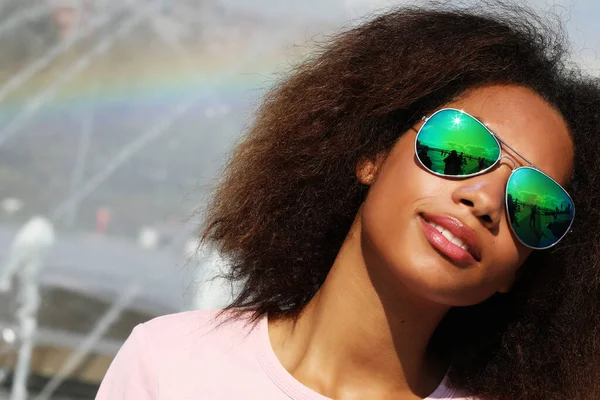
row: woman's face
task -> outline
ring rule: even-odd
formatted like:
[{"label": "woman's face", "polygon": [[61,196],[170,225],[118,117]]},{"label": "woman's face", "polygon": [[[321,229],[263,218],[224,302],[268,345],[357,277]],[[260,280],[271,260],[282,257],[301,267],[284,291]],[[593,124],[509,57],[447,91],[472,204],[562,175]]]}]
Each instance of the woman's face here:
[{"label": "woman's face", "polygon": [[[419,125],[404,134],[384,161],[376,166],[377,170],[359,218],[361,228],[363,253],[368,262],[391,270],[401,286],[426,299],[449,306],[463,306],[479,303],[497,292],[507,290],[514,280],[517,270],[531,252],[514,237],[507,220],[504,201],[506,184],[513,167],[527,164],[507,148],[503,148],[503,154],[509,156],[511,160],[504,158],[495,168],[484,174],[466,179],[448,179],[433,175],[423,168],[415,158],[414,141]],[[491,86],[474,90],[445,106],[463,110],[477,117],[504,141],[541,170],[564,185],[570,175],[573,162],[573,147],[566,124],[561,115],[535,93],[525,88],[513,86]],[[474,244],[469,251],[474,257],[460,257],[460,253],[445,250],[428,231],[431,219],[461,226],[465,235],[471,235]]]}]

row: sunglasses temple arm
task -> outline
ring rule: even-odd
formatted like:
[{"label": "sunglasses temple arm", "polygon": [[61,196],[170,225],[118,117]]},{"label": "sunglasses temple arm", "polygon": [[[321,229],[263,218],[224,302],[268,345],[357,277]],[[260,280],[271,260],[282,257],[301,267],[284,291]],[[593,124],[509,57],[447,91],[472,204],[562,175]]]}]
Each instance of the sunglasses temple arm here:
[{"label": "sunglasses temple arm", "polygon": [[493,134],[496,139],[503,145],[509,149],[515,154],[519,156],[520,158],[526,162],[531,166],[537,169],[537,167],[518,152],[512,147],[505,142],[499,137],[495,134]]}]

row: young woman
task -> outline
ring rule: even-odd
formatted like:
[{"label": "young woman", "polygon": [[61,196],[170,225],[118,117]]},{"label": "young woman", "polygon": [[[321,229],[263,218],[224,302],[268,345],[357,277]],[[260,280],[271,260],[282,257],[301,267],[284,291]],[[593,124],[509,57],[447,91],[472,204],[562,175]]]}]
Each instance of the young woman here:
[{"label": "young woman", "polygon": [[205,239],[215,245],[232,265],[232,280],[245,282],[239,296],[225,312],[190,312],[159,318],[136,327],[112,364],[98,394],[98,399],[443,399],[597,399],[600,313],[599,219],[600,147],[600,82],[582,75],[569,64],[563,40],[530,12],[516,7],[496,7],[494,11],[400,8],[340,35],[267,95],[245,140],[238,146],[208,210]]}]

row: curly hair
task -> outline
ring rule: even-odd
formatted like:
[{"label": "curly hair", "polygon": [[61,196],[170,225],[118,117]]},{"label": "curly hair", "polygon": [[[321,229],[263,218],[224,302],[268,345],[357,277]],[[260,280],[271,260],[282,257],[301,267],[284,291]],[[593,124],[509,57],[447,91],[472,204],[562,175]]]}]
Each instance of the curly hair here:
[{"label": "curly hair", "polygon": [[203,239],[213,244],[231,264],[231,280],[244,282],[242,289],[228,310],[251,309],[256,319],[264,315],[296,318],[323,283],[369,189],[358,182],[354,170],[361,159],[387,153],[400,137],[424,115],[474,88],[495,84],[511,84],[527,87],[539,94],[562,114],[570,129],[575,145],[575,168],[568,188],[579,210],[571,233],[557,246],[550,250],[533,252],[522,267],[522,274],[510,294],[496,295],[477,306],[452,308],[431,338],[431,346],[450,364],[449,377],[452,384],[484,399],[575,399],[600,398],[598,386],[600,311],[600,209],[600,135],[600,81],[581,73],[569,60],[568,42],[559,23],[548,22],[526,7],[496,3],[475,9],[438,6],[397,8],[336,36],[267,93],[245,138],[238,145],[206,210]]}]

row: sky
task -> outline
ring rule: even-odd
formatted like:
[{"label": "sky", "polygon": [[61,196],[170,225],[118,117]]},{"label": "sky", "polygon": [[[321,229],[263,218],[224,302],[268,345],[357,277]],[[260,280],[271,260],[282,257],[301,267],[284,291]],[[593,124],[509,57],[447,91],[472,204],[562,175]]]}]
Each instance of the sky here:
[{"label": "sky", "polygon": [[[356,21],[365,15],[396,5],[409,4],[422,4],[423,1],[391,0],[246,0],[218,0],[225,6],[234,8],[251,10],[259,14],[275,18],[318,19],[340,22],[340,26],[346,24],[350,21]],[[531,0],[522,2],[542,10],[552,10],[560,15],[565,22],[571,40],[573,44],[574,59],[591,72],[600,75],[600,26],[598,22],[600,15],[600,1],[594,0]],[[478,1],[460,1],[460,4],[472,4]],[[458,2],[450,0],[450,4]]]}]

